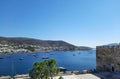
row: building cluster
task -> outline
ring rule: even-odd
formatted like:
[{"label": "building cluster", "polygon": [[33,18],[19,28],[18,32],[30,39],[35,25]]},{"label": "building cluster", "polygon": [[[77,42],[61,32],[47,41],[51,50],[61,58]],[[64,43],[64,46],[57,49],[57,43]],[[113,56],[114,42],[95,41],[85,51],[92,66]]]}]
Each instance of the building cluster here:
[{"label": "building cluster", "polygon": [[0,53],[11,53],[15,52],[13,53],[18,52],[28,52],[28,50],[23,47],[18,45],[19,46],[14,45],[2,44],[0,44]]},{"label": "building cluster", "polygon": [[15,45],[4,44],[0,44],[0,53],[12,53],[25,52],[37,52],[48,51],[46,52],[53,51],[57,51],[70,50],[70,48],[68,47],[61,47],[63,46],[57,47],[56,46],[52,47],[48,46],[47,48],[45,45],[45,47],[37,45],[29,45],[25,44],[23,45],[19,45],[13,44]]}]

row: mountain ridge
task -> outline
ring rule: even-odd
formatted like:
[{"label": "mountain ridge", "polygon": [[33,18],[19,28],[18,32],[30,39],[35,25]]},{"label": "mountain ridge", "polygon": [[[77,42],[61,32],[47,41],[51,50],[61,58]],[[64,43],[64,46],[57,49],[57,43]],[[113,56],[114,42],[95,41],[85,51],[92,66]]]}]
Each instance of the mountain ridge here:
[{"label": "mountain ridge", "polygon": [[111,44],[102,45],[105,46],[119,46],[120,44],[118,43],[109,43]]}]

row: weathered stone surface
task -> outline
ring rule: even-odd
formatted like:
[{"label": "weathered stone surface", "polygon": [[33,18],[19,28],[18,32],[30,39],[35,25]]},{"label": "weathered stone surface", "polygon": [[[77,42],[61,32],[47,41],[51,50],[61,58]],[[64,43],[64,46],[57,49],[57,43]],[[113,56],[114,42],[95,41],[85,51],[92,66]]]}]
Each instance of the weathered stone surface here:
[{"label": "weathered stone surface", "polygon": [[98,46],[96,47],[96,51],[97,65],[97,70],[102,71],[119,71],[120,69],[120,45],[118,46]]}]

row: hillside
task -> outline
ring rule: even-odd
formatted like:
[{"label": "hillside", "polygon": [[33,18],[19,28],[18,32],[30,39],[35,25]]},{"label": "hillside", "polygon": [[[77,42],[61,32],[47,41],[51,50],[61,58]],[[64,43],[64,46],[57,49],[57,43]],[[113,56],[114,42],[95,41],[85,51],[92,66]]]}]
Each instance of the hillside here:
[{"label": "hillside", "polygon": [[[0,37],[0,50],[1,54],[3,52],[7,53],[12,52],[26,52],[41,51],[62,51],[77,50],[83,50],[83,47],[78,47],[76,46],[63,41],[59,41],[45,40],[41,40],[30,38],[16,37],[17,38]],[[89,49],[84,47],[84,50],[88,50]]]}]

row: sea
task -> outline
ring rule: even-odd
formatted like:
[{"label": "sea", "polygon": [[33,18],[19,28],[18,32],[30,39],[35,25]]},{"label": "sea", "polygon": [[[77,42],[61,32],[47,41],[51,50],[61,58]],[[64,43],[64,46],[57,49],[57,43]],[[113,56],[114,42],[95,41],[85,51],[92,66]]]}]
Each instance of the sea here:
[{"label": "sea", "polygon": [[57,63],[57,67],[63,67],[70,71],[79,70],[77,71],[87,70],[85,69],[89,70],[93,70],[96,69],[96,50],[91,50],[87,51],[63,51],[47,52],[40,52],[28,53],[24,53],[8,54],[0,54],[0,57],[4,57],[0,59],[0,76],[4,76],[8,75],[13,76],[17,74],[28,74],[30,70],[33,66],[34,62],[39,61],[43,61],[44,59],[42,58],[56,59]]}]

